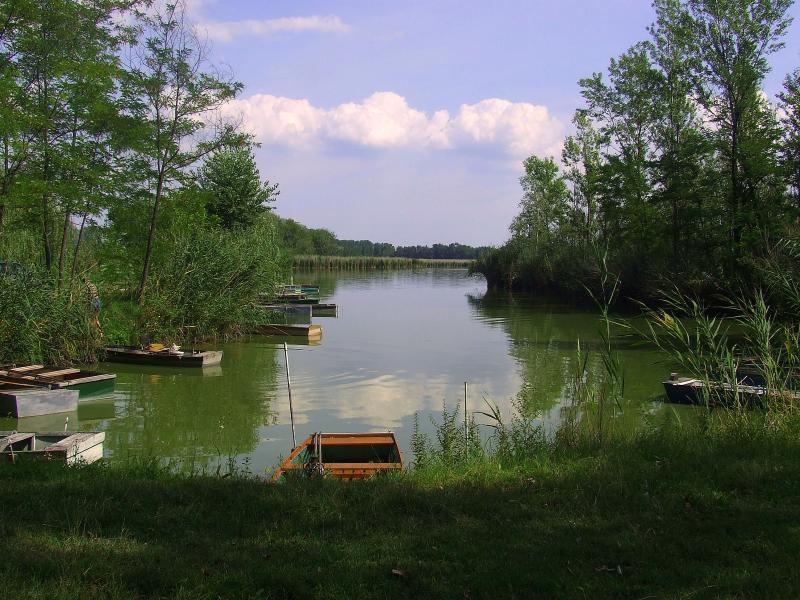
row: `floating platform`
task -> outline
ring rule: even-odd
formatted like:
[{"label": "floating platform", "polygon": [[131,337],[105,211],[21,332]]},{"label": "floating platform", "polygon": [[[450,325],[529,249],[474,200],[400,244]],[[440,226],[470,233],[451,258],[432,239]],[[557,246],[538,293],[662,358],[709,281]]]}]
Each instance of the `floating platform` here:
[{"label": "floating platform", "polygon": [[273,474],[272,480],[277,481],[289,472],[298,472],[310,476],[321,475],[348,480],[368,478],[382,472],[400,471],[403,467],[402,456],[394,434],[390,432],[364,433],[325,433],[317,432],[310,436],[294,449]]},{"label": "floating platform", "polygon": [[117,374],[107,373],[102,373],[74,368],[58,369],[45,367],[41,365],[26,365],[24,366],[12,366],[0,368],[0,381],[33,385],[53,389],[77,389],[82,397],[107,393],[113,391]]},{"label": "floating platform", "polygon": [[16,383],[0,382],[0,417],[19,418],[77,411],[79,391],[70,389],[52,389],[39,386]]},{"label": "floating platform", "polygon": [[76,432],[30,433],[0,432],[0,458],[13,462],[21,460],[50,460],[63,462],[69,465],[80,463],[93,463],[102,457],[105,432]]},{"label": "floating platform", "polygon": [[260,325],[255,327],[251,332],[258,335],[273,336],[300,337],[310,340],[317,340],[321,338],[322,332],[322,326],[313,324],[303,325],[273,324],[268,325]]},{"label": "floating platform", "polygon": [[219,364],[223,356],[223,351],[181,352],[174,352],[166,349],[157,351],[146,350],[133,346],[110,346],[105,348],[106,360],[110,362],[118,362],[182,367],[205,367]]}]

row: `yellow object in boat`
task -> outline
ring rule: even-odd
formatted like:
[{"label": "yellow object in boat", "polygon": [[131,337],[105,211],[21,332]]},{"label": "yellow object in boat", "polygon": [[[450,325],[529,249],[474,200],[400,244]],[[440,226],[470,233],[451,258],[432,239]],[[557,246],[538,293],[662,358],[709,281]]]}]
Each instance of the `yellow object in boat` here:
[{"label": "yellow object in boat", "polygon": [[148,345],[147,349],[150,351],[154,352],[158,352],[164,350],[165,348],[164,344],[158,343],[152,343]]}]

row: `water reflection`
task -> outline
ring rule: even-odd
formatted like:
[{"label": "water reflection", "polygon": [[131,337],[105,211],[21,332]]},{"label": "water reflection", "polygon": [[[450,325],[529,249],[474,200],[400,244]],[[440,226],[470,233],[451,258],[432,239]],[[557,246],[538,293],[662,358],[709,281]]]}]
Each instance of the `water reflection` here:
[{"label": "water reflection", "polygon": [[[470,382],[469,411],[485,410],[484,398],[489,398],[508,414],[516,397],[532,399],[523,408],[531,415],[541,413],[546,423],[558,423],[576,363],[578,342],[589,353],[589,369],[599,370],[597,314],[534,303],[530,298],[485,294],[485,282],[458,270],[425,270],[417,272],[295,273],[295,282],[320,285],[322,301],[340,305],[338,319],[313,319],[325,329],[318,345],[302,345],[289,338],[296,433],[299,440],[315,431],[395,430],[404,452],[408,449],[415,412],[423,428],[431,431],[430,417],[438,415],[445,400],[450,408],[463,401],[463,381]],[[273,338],[254,337],[221,346],[225,353],[221,366],[212,371],[109,364],[102,367],[118,374],[116,391],[104,407],[78,409],[80,427],[106,430],[106,455],[113,460],[144,454],[180,461],[182,468],[214,468],[218,461],[235,455],[257,473],[273,468],[292,446],[282,346]],[[626,408],[619,422],[632,424],[659,405],[648,400],[660,393],[660,382],[666,369],[654,349],[635,346],[622,337],[614,340],[626,366]]]}]

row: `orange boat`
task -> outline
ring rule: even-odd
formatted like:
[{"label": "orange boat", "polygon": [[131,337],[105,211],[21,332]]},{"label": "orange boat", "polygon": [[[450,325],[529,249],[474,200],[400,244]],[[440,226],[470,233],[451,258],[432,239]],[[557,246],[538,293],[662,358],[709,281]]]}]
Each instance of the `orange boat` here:
[{"label": "orange boat", "polygon": [[277,481],[286,473],[293,471],[301,471],[309,475],[327,475],[346,480],[368,478],[380,472],[398,471],[403,468],[401,453],[394,434],[390,432],[366,433],[325,433],[317,432],[310,436],[293,450],[273,474],[272,481]]}]

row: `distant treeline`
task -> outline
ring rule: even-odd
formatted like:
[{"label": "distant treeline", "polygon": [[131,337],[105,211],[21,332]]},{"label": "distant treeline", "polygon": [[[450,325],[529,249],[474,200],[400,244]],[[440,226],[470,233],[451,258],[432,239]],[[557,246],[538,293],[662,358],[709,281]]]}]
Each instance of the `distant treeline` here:
[{"label": "distant treeline", "polygon": [[280,219],[279,228],[282,245],[296,255],[313,256],[370,257],[422,259],[474,260],[487,251],[489,247],[474,247],[457,243],[443,244],[434,244],[430,246],[398,246],[388,243],[378,243],[367,240],[338,240],[334,233],[326,229],[311,229],[291,219]]}]

